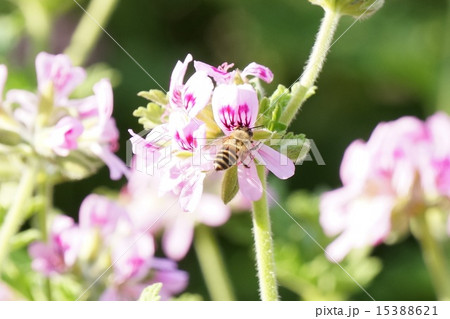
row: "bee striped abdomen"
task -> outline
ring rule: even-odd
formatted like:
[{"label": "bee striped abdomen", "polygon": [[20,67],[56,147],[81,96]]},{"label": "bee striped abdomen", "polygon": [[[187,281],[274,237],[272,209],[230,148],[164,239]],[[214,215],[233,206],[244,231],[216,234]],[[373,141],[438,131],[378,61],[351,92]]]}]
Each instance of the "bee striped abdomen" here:
[{"label": "bee striped abdomen", "polygon": [[216,171],[225,170],[236,164],[237,160],[237,149],[235,145],[230,145],[224,144],[222,148],[220,149],[216,155],[214,162],[214,168]]}]

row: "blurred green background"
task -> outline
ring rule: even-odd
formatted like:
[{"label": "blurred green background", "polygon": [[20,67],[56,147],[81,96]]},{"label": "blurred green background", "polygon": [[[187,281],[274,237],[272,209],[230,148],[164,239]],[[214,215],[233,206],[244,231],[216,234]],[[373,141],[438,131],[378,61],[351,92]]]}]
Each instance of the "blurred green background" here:
[{"label": "blurred green background", "polygon": [[[337,37],[319,80],[317,93],[304,106],[291,128],[295,133],[303,133],[314,141],[326,165],[306,162],[298,168],[295,177],[286,182],[274,182],[274,188],[295,218],[326,244],[330,240],[324,238],[317,225],[317,198],[321,191],[340,186],[338,169],[345,149],[354,139],[367,139],[378,122],[392,120],[404,115],[413,115],[424,118],[438,109],[450,109],[450,43],[449,2],[444,0],[387,0],[385,6],[370,19],[357,22],[349,29],[355,19],[344,16],[337,31]],[[313,43],[322,15],[322,9],[304,0],[257,1],[207,0],[134,0],[119,2],[106,27],[111,36],[150,73],[163,88],[168,89],[170,74],[177,60],[182,60],[189,52],[197,59],[215,65],[227,61],[242,69],[252,61],[268,66],[275,74],[275,81],[266,87],[269,94],[279,83],[289,87],[300,75]],[[71,34],[84,12],[71,0],[2,0],[0,4],[0,62],[8,65],[10,74],[7,87],[35,88],[34,57],[41,50],[59,54],[70,43]],[[382,263],[366,267],[382,267],[381,273],[366,287],[376,300],[426,300],[435,298],[418,246],[412,239],[406,239],[400,245],[376,247],[374,253]],[[135,94],[157,86],[110,37],[103,33],[85,65],[106,64],[115,84],[115,117],[121,133],[121,149],[119,155],[124,158],[128,127],[140,132],[141,128],[132,114],[133,110],[145,102]],[[251,225],[249,214],[239,214],[217,231],[231,276],[239,300],[258,300],[250,229]],[[73,216],[77,215],[79,206],[84,197],[99,186],[119,189],[124,182],[111,182],[105,167],[100,173],[86,180],[58,186],[55,193],[56,206]],[[296,248],[316,251],[311,255],[323,255],[321,251],[283,211],[273,207],[275,245],[281,245],[278,258],[283,262],[283,252],[291,258]],[[193,252],[180,263],[180,268],[188,270],[192,276],[188,291],[208,296]],[[340,298],[367,300],[367,296],[350,282],[350,286]],[[298,299],[295,289],[289,287],[280,289],[283,299]],[[299,244],[292,250],[282,250],[297,240]],[[317,269],[312,265],[300,277]],[[90,1],[80,0],[79,4],[86,8]],[[92,21],[92,31],[99,27]],[[288,204],[303,199],[299,205]],[[307,251],[298,258],[307,258]]]}]

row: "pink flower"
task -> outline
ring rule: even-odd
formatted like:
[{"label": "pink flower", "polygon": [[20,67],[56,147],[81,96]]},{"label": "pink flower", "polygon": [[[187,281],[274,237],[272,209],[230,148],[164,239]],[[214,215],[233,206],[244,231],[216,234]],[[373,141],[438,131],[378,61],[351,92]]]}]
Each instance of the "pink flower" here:
[{"label": "pink flower", "polygon": [[[118,148],[119,133],[115,121],[112,117],[113,103],[113,94],[111,84],[105,78],[93,86],[94,95],[86,98],[75,100],[69,99],[70,95],[77,86],[83,82],[86,76],[85,72],[82,68],[72,66],[69,58],[64,55],[53,55],[43,52],[36,57],[36,70],[38,82],[38,94],[22,90],[9,90],[1,106],[12,125],[14,133],[20,134],[23,141],[31,147],[37,155],[44,159],[48,159],[54,164],[59,165],[63,175],[72,176],[64,164],[74,159],[70,154],[77,152],[75,158],[87,163],[95,158],[109,166],[111,179],[117,179],[128,174],[128,169],[125,165],[114,153]],[[5,66],[0,66],[0,95],[1,95],[6,77],[6,70]],[[94,162],[92,167],[87,168],[84,174],[88,173],[97,166]]]},{"label": "pink flower", "polygon": [[51,133],[49,142],[53,150],[57,155],[62,156],[67,156],[70,152],[70,151],[78,148],[78,144],[77,139],[81,135],[83,131],[83,127],[81,123],[76,119],[68,116],[63,118],[56,124]]},{"label": "pink flower", "polygon": [[103,79],[95,84],[93,89],[95,94],[94,97],[96,102],[94,110],[90,111],[92,115],[84,121],[88,121],[93,118],[97,121],[96,125],[89,127],[81,138],[89,141],[85,147],[87,148],[104,162],[110,170],[110,176],[112,180],[120,179],[122,175],[127,176],[129,171],[125,164],[113,153],[118,149],[118,143],[119,133],[114,120],[112,117],[113,103],[113,94],[111,85],[109,81],[105,79]]},{"label": "pink flower", "polygon": [[124,209],[114,201],[103,196],[95,194],[91,194],[84,199],[80,207],[79,214],[79,225],[81,229],[88,229],[97,228],[105,237],[113,234],[116,229],[120,218],[126,218],[126,213]]},{"label": "pink flower", "polygon": [[162,301],[170,300],[175,295],[180,293],[186,289],[188,281],[188,274],[185,272],[177,269],[176,263],[166,259],[158,258],[154,258],[151,266],[154,272],[155,272],[153,277],[150,281],[138,282],[129,282],[119,285],[113,285],[105,290],[100,297],[100,300],[105,301],[129,301],[138,300],[142,292],[146,287],[155,283],[162,283],[162,287],[160,292],[160,296]]},{"label": "pink flower", "polygon": [[49,84],[54,85],[55,95],[55,103],[58,103],[62,100],[67,99],[70,94],[77,86],[83,82],[86,77],[86,74],[83,68],[79,67],[73,67],[69,57],[63,54],[53,55],[43,52],[36,57],[36,68],[39,92],[44,92]]},{"label": "pink flower", "polygon": [[115,284],[122,284],[125,282],[132,280],[137,281],[144,278],[149,273],[154,252],[155,251],[153,238],[149,233],[142,234],[136,233],[138,234],[128,234],[125,236],[116,236],[111,243],[112,247],[112,255],[114,274],[114,280]]},{"label": "pink flower", "polygon": [[270,69],[262,65],[252,62],[242,71],[242,75],[243,77],[247,77],[249,75],[259,78],[263,80],[268,83],[272,82],[273,78],[273,74]]},{"label": "pink flower", "polygon": [[[393,122],[381,123],[374,130],[367,143],[360,141],[353,142],[345,152],[340,171],[343,188],[325,193],[321,200],[321,224],[328,236],[341,235],[326,249],[329,257],[338,262],[353,248],[379,244],[394,232],[404,232],[408,226],[408,219],[416,214],[421,214],[430,202],[440,203],[442,198],[448,198],[450,166],[450,143],[443,142],[450,131],[450,118],[443,113],[437,113],[424,122],[412,117],[404,117]],[[391,218],[394,207],[402,221],[393,229]]]},{"label": "pink flower", "polygon": [[[236,75],[236,69],[228,73],[228,69],[232,68],[234,64],[223,63],[222,65],[217,68],[202,62],[198,61],[194,61],[194,65],[197,72],[206,72],[206,74],[214,79],[218,85],[223,84],[232,84]],[[270,83],[273,79],[273,74],[270,69],[262,65],[252,62],[239,74],[245,79],[249,76],[253,76],[259,78],[268,83]]]},{"label": "pink flower", "polygon": [[234,71],[228,72],[228,69],[232,68],[235,64],[230,64],[226,63],[226,62],[219,66],[217,68],[200,61],[194,61],[194,66],[196,70],[196,71],[201,72],[200,71],[204,72],[215,80],[217,84],[221,84],[230,83],[233,81],[234,76],[236,72]]},{"label": "pink flower", "polygon": [[[240,85],[228,84],[224,84],[218,86],[215,90],[212,99],[212,103],[214,118],[216,122],[227,136],[234,130],[245,128],[252,129],[257,119],[259,106],[256,92],[251,85],[247,84]],[[238,163],[238,177],[241,193],[250,200],[255,201],[261,197],[263,191],[253,158],[256,158],[260,163],[264,165],[278,177],[284,179],[291,177],[295,171],[295,167],[292,161],[282,154],[261,143],[252,142],[252,144],[245,147],[251,150],[250,161],[244,165],[242,162]]]},{"label": "pink flower", "polygon": [[204,145],[206,137],[206,125],[198,119],[190,120],[184,116],[180,113],[173,113],[170,117],[170,129],[177,147],[180,150],[192,152],[196,149]]},{"label": "pink flower", "polygon": [[79,234],[72,218],[63,215],[59,215],[54,218],[51,229],[48,242],[35,242],[29,246],[29,253],[32,258],[32,269],[47,276],[52,276],[63,273],[69,270],[74,264],[78,255],[80,244]]},{"label": "pink flower", "polygon": [[209,102],[213,86],[211,79],[209,79],[205,72],[195,72],[184,85],[183,81],[188,65],[192,60],[192,56],[188,54],[184,62],[178,61],[172,73],[170,84],[169,99],[170,106],[175,110],[180,109],[186,111],[186,114],[191,118],[195,117]]},{"label": "pink flower", "polygon": [[206,193],[199,197],[198,204],[189,214],[172,205],[177,198],[173,195],[168,194],[163,197],[157,197],[158,190],[159,178],[137,171],[132,171],[127,187],[122,192],[122,196],[126,201],[126,207],[130,213],[130,217],[136,227],[142,230],[146,230],[150,229],[151,233],[156,234],[163,230],[162,247],[165,254],[170,258],[176,260],[182,259],[187,253],[192,243],[195,224],[200,223],[214,227],[222,225],[229,219],[231,211],[221,200],[217,195]]}]

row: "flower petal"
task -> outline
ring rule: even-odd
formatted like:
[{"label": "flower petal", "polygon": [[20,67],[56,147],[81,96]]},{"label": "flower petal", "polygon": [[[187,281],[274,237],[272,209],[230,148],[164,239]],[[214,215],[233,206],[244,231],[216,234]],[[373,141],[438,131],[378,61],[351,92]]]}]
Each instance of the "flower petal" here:
[{"label": "flower petal", "polygon": [[80,121],[72,117],[67,116],[58,121],[58,122],[52,130],[52,133],[50,134],[48,142],[55,153],[60,156],[67,156],[71,150],[74,150],[78,148],[78,137],[83,133],[83,127]]},{"label": "flower petal", "polygon": [[162,240],[162,246],[165,254],[170,258],[174,260],[181,260],[187,253],[191,245],[193,239],[194,227],[194,223],[192,219],[187,216],[182,216],[189,213],[179,212],[178,216],[176,216],[174,221],[168,225],[164,232]]},{"label": "flower petal", "polygon": [[107,121],[111,118],[113,110],[113,93],[111,84],[108,79],[103,79],[94,85],[93,90],[94,91],[97,104],[99,120],[98,126],[102,128],[106,126]]},{"label": "flower petal", "polygon": [[216,87],[212,99],[212,105],[214,117],[216,122],[226,135],[233,131],[236,127],[245,127],[252,128],[257,118],[259,106],[256,92],[252,86],[248,84],[238,85],[234,85],[223,84]]},{"label": "flower petal", "polygon": [[255,163],[252,161],[248,168],[243,165],[238,165],[238,181],[240,189],[241,194],[245,197],[252,201],[256,201],[260,199],[262,195],[263,189],[257,172]]},{"label": "flower petal", "polygon": [[231,210],[229,206],[225,205],[221,199],[218,196],[207,193],[205,193],[202,198],[196,211],[197,219],[200,222],[206,225],[216,227],[221,225],[225,223],[229,219],[231,214]]},{"label": "flower petal", "polygon": [[52,83],[54,87],[56,100],[63,98],[67,98],[76,87],[83,82],[86,77],[86,73],[82,67],[73,67],[71,62],[68,56],[61,54],[57,55],[53,55],[43,52],[36,57],[36,68],[38,83],[38,87],[40,92],[44,91],[49,83]]},{"label": "flower petal", "polygon": [[184,62],[178,61],[173,71],[171,76],[169,93],[168,94],[169,98],[169,102],[172,108],[176,108],[182,105],[182,95],[181,90],[183,87],[183,81],[188,65],[192,60],[192,55],[188,54],[185,59]]},{"label": "flower petal", "polygon": [[197,72],[201,71],[206,72],[207,75],[211,77],[215,80],[217,84],[220,84],[231,83],[235,73],[235,71],[229,72],[228,73],[228,68],[233,67],[233,64],[229,64],[225,63],[221,65],[221,66],[217,68],[213,66],[207,64],[200,61],[194,61],[194,66]]},{"label": "flower petal", "polygon": [[129,174],[129,169],[122,160],[110,151],[108,147],[102,147],[99,145],[92,145],[91,148],[92,152],[100,158],[108,167],[110,171],[110,178],[113,180],[117,180],[124,176],[128,178]]},{"label": "flower petal", "polygon": [[293,176],[295,172],[295,166],[293,162],[286,156],[266,145],[262,143],[258,146],[258,151],[252,153],[261,164],[266,166],[268,170],[269,170],[280,179],[285,179],[289,178]]},{"label": "flower petal", "polygon": [[242,71],[242,76],[244,77],[248,77],[246,76],[251,75],[259,78],[268,83],[272,82],[273,78],[273,74],[272,71],[268,68],[262,65],[252,62]]},{"label": "flower petal", "polygon": [[170,83],[170,90],[174,89],[175,88],[179,85],[183,85],[183,81],[188,65],[193,59],[192,55],[188,54],[185,59],[184,62],[178,61],[173,71],[172,71]]},{"label": "flower petal", "polygon": [[203,182],[206,175],[207,174],[195,172],[195,175],[190,178],[182,187],[180,195],[179,200],[180,205],[184,212],[193,212],[197,207],[201,199],[203,192]]},{"label": "flower petal", "polygon": [[161,300],[166,301],[164,300],[169,300],[172,296],[180,293],[186,289],[188,283],[189,277],[188,273],[182,270],[174,269],[175,270],[156,271],[154,276],[151,281],[155,283],[158,282],[162,283],[162,287],[160,292]]},{"label": "flower petal", "polygon": [[182,91],[182,105],[187,112],[190,118],[194,118],[209,102],[213,88],[213,84],[210,78],[206,74],[205,72],[197,72],[192,75],[186,83]]}]

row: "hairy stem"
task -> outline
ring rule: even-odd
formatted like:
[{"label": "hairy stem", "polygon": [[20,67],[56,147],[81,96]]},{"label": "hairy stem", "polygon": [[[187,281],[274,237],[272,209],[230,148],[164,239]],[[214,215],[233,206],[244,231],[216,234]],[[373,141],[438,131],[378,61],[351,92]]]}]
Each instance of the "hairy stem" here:
[{"label": "hairy stem", "polygon": [[24,171],[20,180],[17,190],[16,196],[12,204],[7,213],[0,230],[0,272],[9,251],[10,241],[13,236],[17,233],[25,218],[25,207],[31,197],[35,183],[36,172],[34,166],[30,165],[24,169]]},{"label": "hairy stem", "polygon": [[194,243],[195,249],[200,265],[211,299],[215,301],[230,301],[235,300],[233,291],[218,244],[217,239],[214,235],[211,229],[203,225],[197,225],[195,233],[195,239]]},{"label": "hairy stem", "polygon": [[258,274],[261,300],[266,301],[274,301],[278,300],[278,291],[276,277],[274,258],[273,253],[274,253],[271,230],[271,225],[268,205],[266,192],[267,190],[267,184],[264,166],[258,164],[257,169],[259,178],[260,178],[263,189],[263,194],[260,200],[252,203],[252,209],[253,232],[256,252],[256,259]]},{"label": "hairy stem", "polygon": [[437,240],[433,235],[428,222],[426,213],[422,213],[417,218],[417,225],[419,226],[420,236],[419,240],[422,248],[423,257],[435,289],[436,294],[439,300],[450,300],[450,278],[444,255],[441,247]]},{"label": "hairy stem", "polygon": [[300,108],[306,100],[311,95],[315,83],[322,68],[324,63],[340,18],[340,14],[326,8],[316,40],[304,71],[299,81],[299,85],[297,85],[288,104],[280,118],[280,122],[289,126]]},{"label": "hairy stem", "polygon": [[89,55],[103,30],[106,24],[117,5],[118,0],[92,0],[77,27],[73,35],[69,46],[65,52],[71,59],[75,65],[80,65],[84,63]]}]

